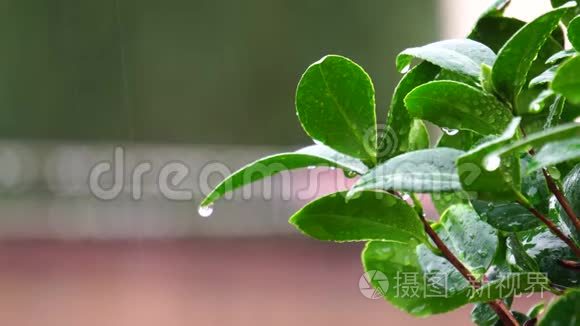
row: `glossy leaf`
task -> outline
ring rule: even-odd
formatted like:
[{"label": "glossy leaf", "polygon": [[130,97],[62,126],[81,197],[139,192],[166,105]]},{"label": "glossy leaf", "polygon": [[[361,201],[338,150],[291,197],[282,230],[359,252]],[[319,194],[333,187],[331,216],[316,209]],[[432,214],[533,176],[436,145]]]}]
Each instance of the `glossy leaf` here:
[{"label": "glossy leaf", "polygon": [[553,66],[548,69],[541,74],[532,79],[529,84],[529,87],[532,87],[544,84],[548,84],[551,83],[555,76],[556,71],[558,67],[557,66]]},{"label": "glossy leaf", "polygon": [[[580,9],[578,6],[566,13],[562,18],[562,22],[567,25],[574,17],[580,14]],[[578,3],[578,1],[576,0],[551,0],[551,3],[554,8],[560,7],[561,6],[572,1]]]},{"label": "glossy leaf", "polygon": [[573,46],[575,49],[580,51],[580,16],[578,16],[571,21],[568,26],[568,37],[570,42]]},{"label": "glossy leaf", "polygon": [[493,159],[497,157],[500,157],[519,152],[531,147],[536,147],[541,146],[547,143],[557,141],[577,138],[580,137],[580,124],[572,123],[568,123],[543,131],[537,133],[531,134],[526,137],[511,144],[500,148],[495,151],[488,156],[487,159]]},{"label": "glossy leaf", "polygon": [[547,274],[550,281],[557,285],[565,287],[574,287],[580,285],[580,275],[575,271],[565,268],[560,265],[559,261],[563,259],[568,260],[575,260],[575,256],[567,245],[543,226],[533,230],[525,231],[518,234],[523,246],[530,257],[537,262],[540,272]]},{"label": "glossy leaf", "polygon": [[562,64],[557,71],[551,86],[554,91],[563,95],[572,103],[576,104],[580,104],[580,56],[576,56]]},{"label": "glossy leaf", "polygon": [[535,171],[541,168],[552,166],[563,162],[572,161],[576,161],[580,159],[580,138],[573,138],[565,140],[548,143],[541,148],[534,157],[532,161],[528,166],[528,173]]},{"label": "glossy leaf", "polygon": [[517,232],[532,229],[540,225],[539,220],[530,213],[527,209],[516,203],[507,201],[495,201],[491,202],[479,200],[472,200],[472,205],[479,215],[489,224],[499,230],[507,232]]},{"label": "glossy leaf", "polygon": [[546,62],[546,64],[555,64],[563,60],[571,57],[576,55],[578,53],[573,49],[567,49],[558,52],[551,56]]},{"label": "glossy leaf", "polygon": [[409,67],[413,58],[418,58],[429,62],[446,70],[463,75],[470,76],[477,79],[479,77],[482,64],[492,65],[495,60],[495,53],[485,45],[469,39],[452,39],[433,43],[420,47],[406,49],[397,56],[396,63],[399,71],[404,71]]},{"label": "glossy leaf", "polygon": [[371,79],[362,68],[350,60],[340,56],[330,55],[324,57],[309,67],[301,78],[296,93],[296,108],[299,119],[304,129],[310,137],[342,153],[371,162],[376,162],[377,138],[375,104],[375,93]]},{"label": "glossy leaf", "polygon": [[[562,189],[564,194],[576,216],[580,216],[580,164],[576,164],[572,170],[566,175],[563,181],[563,185]],[[558,207],[560,210],[560,215],[570,230],[575,230],[573,223],[565,212],[562,207]],[[577,241],[580,242],[580,231],[576,230],[573,234],[574,234]]]},{"label": "glossy leaf", "polygon": [[348,193],[348,197],[353,197],[356,193],[367,190],[390,190],[423,193],[456,191],[461,189],[455,165],[455,159],[464,152],[458,150],[445,148],[439,148],[435,149],[429,149],[410,152],[393,158],[379,165],[361,177]]},{"label": "glossy leaf", "polygon": [[[379,271],[383,277],[374,277],[371,281],[374,287],[382,292],[386,300],[395,306],[415,316],[425,316],[447,312],[455,309],[467,303],[468,297],[465,293],[450,293],[446,296],[441,297],[442,289],[427,282],[421,269],[416,251],[417,245],[392,242],[371,241],[367,243],[362,255],[364,269],[367,273],[375,275]],[[403,275],[414,275],[408,285],[413,290],[403,292],[400,287],[396,287],[396,280]],[[384,278],[388,279],[388,284],[384,283]]]},{"label": "glossy leaf", "polygon": [[580,321],[580,290],[570,289],[563,296],[555,300],[555,302],[550,305],[546,313],[540,321],[538,326],[576,326]]},{"label": "glossy leaf", "polygon": [[423,225],[413,208],[401,199],[387,193],[369,192],[362,192],[357,197],[346,202],[345,197],[346,193],[337,193],[326,196],[311,202],[292,216],[289,221],[299,230],[310,237],[320,240],[344,242],[345,241],[360,241],[377,240],[394,241],[402,243],[407,243],[413,240],[420,242],[426,241]]},{"label": "glossy leaf", "polygon": [[539,268],[537,262],[529,256],[526,252],[524,247],[521,242],[516,233],[512,233],[508,238],[507,244],[509,253],[513,259],[514,265],[513,263],[514,268],[515,268],[521,272],[539,272]]},{"label": "glossy leaf", "polygon": [[482,143],[458,158],[457,163],[458,171],[463,189],[469,192],[475,192],[480,199],[485,200],[510,200],[514,199],[514,190],[520,189],[520,167],[519,160],[515,157],[511,156],[498,162],[486,162],[485,158],[491,153],[512,140],[515,137],[521,118],[514,118],[502,135]]},{"label": "glossy leaf", "polygon": [[514,103],[516,99],[526,82],[527,76],[534,60],[545,43],[549,38],[552,32],[558,25],[560,18],[567,12],[568,8],[564,7],[553,10],[543,15],[531,22],[527,24],[514,35],[502,48],[499,52],[492,70],[492,78],[495,90],[506,100]]},{"label": "glossy leaf", "polygon": [[[418,148],[417,144],[418,136],[411,135],[414,124],[414,120],[408,113],[404,101],[405,96],[412,90],[418,86],[433,80],[440,70],[437,66],[433,65],[428,62],[423,62],[412,69],[406,74],[402,78],[395,90],[392,98],[388,115],[388,129],[383,138],[379,151],[381,160],[393,157],[407,151],[411,148]],[[387,131],[392,131],[395,133],[394,137]]]},{"label": "glossy leaf", "polygon": [[243,186],[276,174],[283,171],[309,167],[314,166],[327,166],[340,168],[346,171],[351,171],[361,174],[366,173],[367,169],[365,165],[359,160],[337,152],[323,145],[313,145],[294,152],[278,154],[266,157],[251,163],[243,167],[229,176],[207,195],[200,205],[206,206],[211,204],[227,193]]},{"label": "glossy leaf", "polygon": [[411,116],[432,122],[440,126],[455,129],[462,129],[474,131],[484,135],[501,133],[509,123],[511,116],[510,110],[493,96],[485,93],[478,89],[468,85],[452,81],[435,81],[421,85],[408,94],[405,99],[405,103]]},{"label": "glossy leaf", "polygon": [[495,255],[498,245],[497,231],[481,219],[470,205],[455,205],[448,208],[441,218],[440,223],[447,232],[449,241],[447,244],[468,269],[477,277],[483,275],[490,265]]}]

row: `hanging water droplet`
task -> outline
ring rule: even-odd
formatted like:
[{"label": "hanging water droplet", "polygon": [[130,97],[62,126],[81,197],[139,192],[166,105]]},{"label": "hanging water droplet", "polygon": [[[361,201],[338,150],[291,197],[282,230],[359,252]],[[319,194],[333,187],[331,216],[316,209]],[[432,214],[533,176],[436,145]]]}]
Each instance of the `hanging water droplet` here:
[{"label": "hanging water droplet", "polygon": [[498,169],[501,164],[501,159],[499,156],[495,155],[488,155],[484,160],[484,168],[488,171],[494,171]]},{"label": "hanging water droplet", "polygon": [[206,217],[206,218],[211,216],[213,212],[213,204],[209,204],[211,205],[203,206],[199,206],[198,210],[198,214],[202,217]]},{"label": "hanging water droplet", "polygon": [[580,116],[579,116],[575,118],[574,122],[579,123],[580,123]]},{"label": "hanging water droplet", "polygon": [[328,168],[332,171],[336,170],[336,167],[332,166]]},{"label": "hanging water droplet", "polygon": [[402,199],[404,200],[408,200],[412,197],[407,193],[403,193],[402,195]]},{"label": "hanging water droplet", "polygon": [[442,129],[447,135],[452,136],[456,135],[459,131],[458,129],[454,129],[443,127]]},{"label": "hanging water droplet", "polygon": [[408,64],[399,71],[404,74],[410,71],[411,69],[411,64]]},{"label": "hanging water droplet", "polygon": [[353,178],[357,176],[358,175],[355,171],[349,170],[345,171],[344,172],[345,177],[349,178]]},{"label": "hanging water droplet", "polygon": [[308,170],[312,170],[316,168],[316,166],[308,166],[307,168]]}]

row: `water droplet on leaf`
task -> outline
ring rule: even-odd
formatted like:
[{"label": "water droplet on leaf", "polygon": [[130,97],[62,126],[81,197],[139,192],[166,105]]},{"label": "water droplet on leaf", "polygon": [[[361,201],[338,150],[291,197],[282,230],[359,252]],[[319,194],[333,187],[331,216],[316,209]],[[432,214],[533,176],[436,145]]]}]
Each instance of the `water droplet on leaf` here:
[{"label": "water droplet on leaf", "polygon": [[213,205],[209,204],[211,205],[204,206],[200,206],[198,209],[198,214],[202,217],[206,217],[206,218],[211,216],[214,210],[213,207]]},{"label": "water droplet on leaf", "polygon": [[494,171],[498,169],[501,164],[501,159],[499,156],[495,155],[488,155],[484,160],[484,168],[488,171]]},{"label": "water droplet on leaf", "polygon": [[404,74],[410,71],[411,69],[411,64],[410,64],[406,65],[406,66],[402,68],[400,72]]},{"label": "water droplet on leaf", "polygon": [[459,131],[458,129],[454,129],[443,127],[442,129],[447,135],[452,136],[456,135]]},{"label": "water droplet on leaf", "polygon": [[353,178],[357,176],[358,175],[355,171],[349,170],[345,171],[344,170],[344,175],[348,178]]}]

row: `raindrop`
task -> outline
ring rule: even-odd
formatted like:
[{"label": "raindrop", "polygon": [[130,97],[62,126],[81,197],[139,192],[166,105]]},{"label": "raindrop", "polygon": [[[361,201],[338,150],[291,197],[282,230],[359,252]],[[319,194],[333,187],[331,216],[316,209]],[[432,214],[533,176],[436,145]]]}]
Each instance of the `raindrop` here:
[{"label": "raindrop", "polygon": [[442,129],[447,135],[452,136],[456,135],[459,131],[458,129],[454,129],[443,127]]},{"label": "raindrop", "polygon": [[579,116],[575,118],[574,122],[579,123],[580,123],[580,116]]},{"label": "raindrop", "polygon": [[212,204],[205,206],[200,206],[198,209],[198,213],[201,217],[205,217],[206,218],[211,216],[214,210]]},{"label": "raindrop", "polygon": [[312,170],[316,168],[316,166],[308,166],[307,168],[308,170]]},{"label": "raindrop", "polygon": [[403,193],[402,195],[402,199],[405,200],[405,201],[410,199],[412,197],[407,193]]},{"label": "raindrop", "polygon": [[402,68],[400,72],[404,74],[410,71],[411,69],[411,64],[407,64],[406,66]]},{"label": "raindrop", "polygon": [[498,169],[501,163],[501,159],[499,156],[495,155],[488,155],[484,160],[484,168],[488,171],[494,171]]}]

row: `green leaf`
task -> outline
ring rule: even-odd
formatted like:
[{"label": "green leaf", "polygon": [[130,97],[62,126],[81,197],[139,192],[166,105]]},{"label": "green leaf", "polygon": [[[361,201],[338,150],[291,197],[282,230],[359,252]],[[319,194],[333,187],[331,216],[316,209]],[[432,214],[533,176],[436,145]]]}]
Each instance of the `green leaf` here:
[{"label": "green leaf", "polygon": [[556,53],[549,58],[546,62],[546,64],[554,64],[558,63],[563,60],[576,55],[578,53],[573,49],[566,49],[568,50],[563,50]]},{"label": "green leaf", "polygon": [[430,142],[429,133],[424,123],[420,120],[414,119],[411,125],[409,136],[409,144],[408,151],[414,151],[429,148]]},{"label": "green leaf", "polygon": [[346,171],[351,171],[361,174],[366,173],[367,169],[365,165],[359,160],[337,152],[323,145],[313,145],[294,152],[278,154],[266,157],[258,160],[243,167],[225,179],[213,190],[206,197],[199,206],[206,206],[210,205],[227,193],[243,186],[284,171],[315,166],[327,166],[340,168]]},{"label": "green leaf", "polygon": [[[405,96],[412,90],[418,86],[433,80],[440,70],[438,67],[428,62],[423,62],[412,69],[402,78],[394,92],[388,114],[388,129],[383,138],[380,148],[380,154],[381,161],[395,156],[405,152],[411,149],[420,147],[422,139],[415,137],[423,137],[418,135],[416,126],[414,120],[408,113],[404,103]],[[395,133],[394,137],[388,133],[391,130]]]},{"label": "green leaf", "polygon": [[[458,158],[457,162],[458,172],[462,186],[465,191],[477,193],[479,199],[488,200],[508,200],[515,199],[514,190],[520,189],[520,164],[517,158],[512,156],[498,162],[485,162],[485,158],[492,152],[501,147],[515,137],[521,118],[514,118],[502,135],[482,143]],[[497,164],[497,166],[491,166],[491,164]]]},{"label": "green leaf", "polygon": [[580,159],[580,138],[566,139],[568,140],[557,141],[545,144],[537,153],[534,157],[532,161],[528,166],[528,173],[535,171],[542,168],[551,166],[568,161],[575,161]]},{"label": "green leaf", "polygon": [[486,302],[503,298],[507,296],[517,296],[525,293],[546,292],[549,290],[549,280],[541,273],[513,273],[504,278],[492,281],[483,285],[482,287],[474,291],[472,296],[470,299],[471,302]]},{"label": "green leaf", "polygon": [[572,123],[568,123],[543,131],[531,134],[524,138],[506,146],[500,148],[489,154],[486,160],[489,161],[493,161],[501,157],[521,151],[528,148],[541,146],[547,143],[561,140],[565,140],[580,137],[580,124]]},{"label": "green leaf", "polygon": [[406,243],[417,241],[422,242],[426,241],[423,225],[413,208],[401,199],[387,193],[371,192],[362,192],[357,197],[345,202],[345,193],[335,193],[316,200],[310,203],[293,215],[289,222],[306,235],[319,240],[344,242],[349,241],[358,241],[379,240],[392,241]]},{"label": "green leaf", "polygon": [[558,69],[551,85],[551,86],[554,91],[563,95],[572,103],[576,104],[580,104],[580,56],[577,56],[563,63]]},{"label": "green leaf", "polygon": [[[478,89],[468,85],[452,81],[435,81],[421,85],[408,94],[405,99],[405,103],[411,116],[432,122],[440,126],[455,129],[464,129],[474,131],[484,135],[501,133],[508,124],[511,118],[511,114],[508,108],[506,107],[493,96],[485,93]],[[469,119],[464,118],[469,115]]]},{"label": "green leaf", "polygon": [[376,162],[377,138],[375,104],[375,93],[371,79],[363,69],[351,60],[337,55],[328,55],[311,65],[306,71],[299,82],[296,94],[296,108],[299,119],[306,133],[312,138],[342,153],[371,162]]},{"label": "green leaf", "polygon": [[554,99],[553,103],[549,107],[548,113],[543,126],[543,130],[551,128],[559,124],[562,116],[563,111],[565,107],[566,102],[563,96],[557,95]]},{"label": "green leaf", "polygon": [[548,69],[541,74],[532,79],[529,84],[529,87],[532,87],[544,84],[548,84],[551,83],[555,76],[556,71],[558,68],[557,66],[553,66]]},{"label": "green leaf", "polygon": [[575,49],[580,51],[580,16],[578,16],[575,18],[569,23],[568,28],[568,37],[570,42],[573,46]]},{"label": "green leaf", "polygon": [[[426,281],[424,274],[419,263],[416,251],[417,245],[392,242],[371,241],[367,243],[362,255],[363,266],[368,276],[372,275],[371,284],[384,295],[385,299],[395,306],[415,316],[427,316],[447,312],[457,308],[467,303],[468,297],[464,292],[454,293],[448,292],[447,295],[441,296],[443,290],[435,284]],[[396,284],[401,277],[409,274],[411,278],[404,283]]]},{"label": "green leaf", "polygon": [[514,262],[513,266],[521,272],[539,272],[539,268],[537,262],[530,257],[526,252],[521,242],[516,233],[512,233],[508,238],[507,244],[509,253],[513,258]]},{"label": "green leaf", "polygon": [[[562,21],[564,24],[568,24],[576,15],[580,14],[580,7],[576,7],[568,12],[562,17]],[[572,1],[568,0],[551,0],[552,6],[552,7],[556,8],[561,6]],[[575,0],[573,1],[571,2],[579,2]]]},{"label": "green leaf", "polygon": [[540,92],[538,96],[530,103],[527,112],[521,112],[524,114],[536,114],[544,110],[548,106],[553,103],[554,100],[557,95],[551,90],[547,89]]},{"label": "green leaf", "polygon": [[530,213],[527,209],[516,203],[505,201],[496,201],[490,202],[479,200],[472,200],[471,203],[474,208],[481,217],[484,220],[495,228],[502,231],[509,232],[517,232],[532,229],[540,225],[539,220]]},{"label": "green leaf", "polygon": [[[578,164],[565,176],[562,189],[564,194],[576,216],[580,216],[580,164]],[[559,207],[560,215],[570,230],[576,230],[572,222],[561,206]],[[576,239],[580,242],[580,231],[577,231],[572,234],[576,234]]]},{"label": "green leaf", "polygon": [[558,298],[555,302],[551,304],[543,318],[539,322],[538,326],[576,326],[580,321],[580,290],[568,290],[564,295]]},{"label": "green leaf", "polygon": [[575,271],[562,267],[559,262],[561,260],[572,260],[576,259],[575,255],[565,243],[553,234],[546,228],[546,227],[542,226],[532,230],[521,232],[518,235],[524,248],[529,256],[538,263],[538,266],[541,273],[545,273],[551,282],[562,287],[577,287],[580,282],[580,275]]},{"label": "green leaf", "polygon": [[450,207],[446,210],[441,218],[440,223],[447,232],[449,240],[447,244],[457,257],[476,277],[482,276],[491,264],[498,246],[498,242],[497,231],[481,219],[470,205],[455,205]]},{"label": "green leaf", "polygon": [[526,314],[531,318],[537,318],[543,311],[545,307],[545,303],[544,302],[540,302],[531,307]]},{"label": "green leaf", "polygon": [[440,192],[445,192],[461,190],[455,166],[455,159],[464,152],[458,150],[445,148],[420,150],[404,154],[391,159],[379,165],[361,177],[348,193],[347,197],[352,198],[356,193],[367,190],[391,190],[421,193]]},{"label": "green leaf", "polygon": [[447,40],[433,43],[420,47],[406,49],[397,56],[396,64],[399,71],[407,70],[411,63],[413,57],[427,61],[444,69],[457,73],[475,78],[479,78],[481,68],[481,64],[492,65],[495,60],[495,55],[491,49],[484,45],[475,41],[467,39],[455,39],[453,40]]},{"label": "green leaf", "polygon": [[558,25],[560,19],[567,11],[570,6],[565,6],[547,13],[527,24],[516,33],[502,48],[499,52],[492,70],[492,78],[495,90],[506,100],[511,103],[515,103],[517,97],[525,84],[528,73],[534,60],[540,51],[542,47],[549,38],[552,32]]}]

